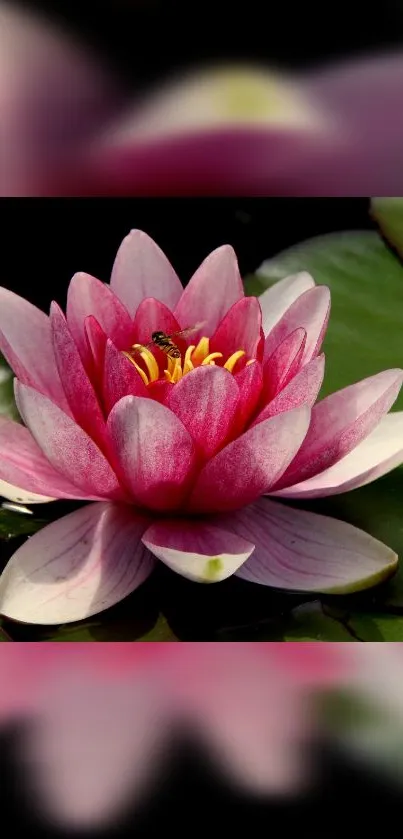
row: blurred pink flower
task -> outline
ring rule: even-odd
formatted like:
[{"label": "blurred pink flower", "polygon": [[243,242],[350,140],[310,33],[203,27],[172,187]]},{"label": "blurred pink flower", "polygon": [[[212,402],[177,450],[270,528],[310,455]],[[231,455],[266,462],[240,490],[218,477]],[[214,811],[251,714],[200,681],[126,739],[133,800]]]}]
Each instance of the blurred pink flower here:
[{"label": "blurred pink flower", "polygon": [[[75,274],[68,289],[67,319],[54,302],[49,317],[9,290],[0,290],[0,348],[16,374],[15,390],[18,407],[26,426],[0,419],[1,494],[24,503],[64,498],[97,501],[47,526],[27,541],[12,557],[0,578],[0,613],[13,619],[42,624],[72,622],[104,610],[135,590],[152,572],[157,557],[175,571],[197,582],[218,582],[235,573],[243,579],[273,587],[337,593],[367,587],[392,574],[398,561],[392,549],[345,523],[282,505],[261,495],[289,498],[321,497],[364,485],[403,461],[402,412],[386,415],[401,389],[403,370],[389,370],[339,391],[315,405],[324,374],[324,356],[320,352],[329,315],[331,293],[304,272],[282,280],[258,298],[245,297],[236,257],[230,245],[219,248],[207,257],[184,289],[165,255],[146,234],[133,230],[123,241],[114,264],[110,286],[84,273]],[[175,337],[178,357],[170,357],[149,339],[157,329]]]}]

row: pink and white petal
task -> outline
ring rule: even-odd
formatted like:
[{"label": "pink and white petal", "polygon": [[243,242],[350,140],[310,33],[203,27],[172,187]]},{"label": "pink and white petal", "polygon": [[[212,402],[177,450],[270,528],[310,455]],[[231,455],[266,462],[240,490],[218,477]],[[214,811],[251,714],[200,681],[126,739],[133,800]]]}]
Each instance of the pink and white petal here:
[{"label": "pink and white petal", "polygon": [[306,343],[307,335],[306,331],[302,328],[298,328],[289,334],[278,346],[264,364],[264,396],[266,402],[274,398],[279,391],[283,389],[299,370]]},{"label": "pink and white petal", "polygon": [[49,318],[39,309],[23,298],[5,288],[0,288],[0,349],[17,377],[25,384],[30,385],[51,398],[64,409],[69,411],[65,394],[59,376],[54,355]]},{"label": "pink and white petal", "polygon": [[156,556],[174,571],[191,580],[203,583],[212,583],[221,581],[231,576],[250,555],[254,549],[254,544],[208,522],[190,521],[179,519],[155,522],[147,529],[142,538],[144,545]]},{"label": "pink and white petal", "polygon": [[198,454],[205,460],[213,456],[225,443],[231,432],[238,406],[239,390],[232,374],[225,369],[211,366],[201,366],[182,378],[175,386],[168,397],[167,406],[180,420],[191,436],[196,446]]},{"label": "pink and white petal", "polygon": [[356,446],[351,452],[328,469],[306,480],[270,495],[288,498],[314,498],[340,494],[365,485],[386,474],[390,471],[403,463],[403,412],[393,412],[383,417],[378,425],[369,436]]},{"label": "pink and white petal", "polygon": [[255,500],[277,482],[300,447],[309,427],[311,409],[303,407],[290,412],[281,414],[256,425],[228,445],[204,466],[198,478],[190,498],[189,505],[191,511],[212,513],[222,511],[235,510]]},{"label": "pink and white petal", "polygon": [[391,369],[370,377],[330,395],[314,406],[309,431],[299,452],[282,478],[278,489],[298,483],[324,471],[350,452],[364,439],[368,436],[395,402],[403,383],[403,371],[399,369]]},{"label": "pink and white petal", "polygon": [[164,405],[151,399],[133,396],[126,396],[115,405],[108,418],[108,425],[125,481],[137,503],[141,506],[163,511],[175,509],[183,503],[195,464],[195,453],[194,444],[190,435],[178,418]]},{"label": "pink and white petal", "polygon": [[305,405],[312,407],[315,403],[323,382],[325,367],[325,356],[323,354],[313,359],[304,366],[299,372],[277,396],[266,405],[254,421],[254,425],[274,415]]},{"label": "pink and white petal", "polygon": [[112,339],[119,349],[125,349],[130,346],[132,334],[132,321],[126,309],[110,288],[109,286],[90,275],[80,271],[74,275],[70,283],[67,296],[67,321],[76,342],[84,363],[88,355],[88,346],[85,331],[85,320],[88,316],[93,315],[108,337]]},{"label": "pink and white petal", "polygon": [[102,389],[105,408],[107,415],[119,400],[125,396],[130,395],[142,396],[146,398],[148,394],[147,388],[144,383],[135,367],[122,352],[116,349],[112,341],[108,339],[106,348],[103,381]]},{"label": "pink and white petal", "polygon": [[92,355],[92,361],[87,368],[90,376],[93,375],[94,381],[98,382],[102,377],[102,373],[104,365],[106,345],[108,338],[106,334],[94,316],[91,315],[85,318],[84,325],[84,329],[91,355]]},{"label": "pink and white petal", "polygon": [[256,360],[252,364],[247,365],[234,377],[239,390],[239,397],[236,421],[236,426],[242,431],[252,416],[259,402],[263,385],[263,373],[261,364]]},{"label": "pink and white petal", "polygon": [[120,500],[126,498],[126,494],[120,486],[117,477],[106,458],[89,435],[59,408],[44,396],[31,388],[16,381],[15,389],[17,406],[23,419],[43,453],[53,467],[86,494]]},{"label": "pink and white petal", "polygon": [[50,500],[60,499],[95,500],[99,498],[98,494],[89,493],[72,484],[69,479],[54,469],[34,440],[29,430],[20,424],[0,417],[0,494],[9,499],[21,503],[43,503]]},{"label": "pink and white petal", "polygon": [[263,319],[262,324],[266,337],[276,324],[283,316],[293,303],[305,292],[315,286],[314,280],[308,272],[303,271],[296,274],[283,278],[274,284],[259,296],[259,302],[261,306]]},{"label": "pink and white petal", "polygon": [[101,445],[105,442],[106,427],[105,422],[97,396],[84,368],[79,352],[63,313],[57,303],[53,302],[51,308],[50,318],[54,351],[58,370],[67,399],[73,415],[77,423],[97,442]]},{"label": "pink and white petal", "polygon": [[145,344],[150,343],[152,333],[158,330],[163,331],[169,335],[180,330],[180,325],[170,309],[163,303],[156,299],[151,297],[146,297],[139,305],[136,312],[133,323],[133,337],[134,342]]},{"label": "pink and white petal", "polygon": [[224,360],[237,351],[242,349],[248,358],[256,358],[261,338],[261,325],[262,317],[259,303],[256,297],[245,297],[233,304],[218,326],[210,342],[210,352],[222,352]]},{"label": "pink and white petal", "polygon": [[233,304],[244,297],[244,290],[235,252],[231,246],[224,245],[211,252],[199,267],[184,290],[179,302],[174,311],[175,316],[184,330],[203,321],[204,326],[191,338],[196,340],[205,335],[210,337]]},{"label": "pink and white petal", "polygon": [[104,610],[119,602],[144,582],[153,570],[154,560],[140,541],[149,519],[125,505],[116,505],[103,502],[86,506],[48,525],[25,542],[10,559],[0,579],[0,614],[10,619],[28,623],[45,625],[65,623],[81,620]]},{"label": "pink and white petal", "polygon": [[284,589],[341,594],[363,590],[381,582],[393,574],[397,566],[398,558],[394,551],[368,534],[349,524],[332,518],[293,508],[265,499],[260,500],[234,516],[228,526],[238,535],[253,539],[256,545],[255,552],[235,574],[241,578],[250,582]]},{"label": "pink and white petal", "polygon": [[161,249],[152,238],[142,231],[134,229],[127,235],[120,246],[116,256],[111,275],[110,286],[113,291],[133,317],[143,299],[153,297],[165,304],[172,310],[178,302],[183,290],[181,283],[171,264]]},{"label": "pink and white petal", "polygon": [[311,360],[319,351],[325,335],[330,312],[330,292],[327,286],[317,286],[306,291],[292,303],[281,319],[276,323],[267,336],[265,344],[264,359],[267,360],[281,342],[292,332],[298,328],[304,328],[307,334],[307,338],[301,363],[304,364]]}]

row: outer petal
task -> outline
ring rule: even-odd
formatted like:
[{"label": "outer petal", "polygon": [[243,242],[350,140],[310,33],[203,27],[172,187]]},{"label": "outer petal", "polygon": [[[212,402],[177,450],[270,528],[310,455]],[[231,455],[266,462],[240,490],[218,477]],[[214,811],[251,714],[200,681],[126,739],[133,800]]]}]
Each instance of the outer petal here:
[{"label": "outer petal", "polygon": [[246,510],[240,511],[227,526],[239,535],[246,534],[256,542],[256,549],[253,555],[237,572],[237,576],[252,582],[284,589],[341,594],[368,588],[387,578],[396,570],[398,558],[392,550],[366,533],[346,523],[324,516],[288,507],[262,498]]},{"label": "outer petal", "polygon": [[231,246],[225,245],[214,250],[203,262],[192,277],[184,291],[174,313],[182,328],[187,328],[202,322],[206,324],[201,331],[195,335],[195,340],[203,334],[208,336],[212,335],[220,322],[233,304],[244,297],[244,290],[235,252]]},{"label": "outer petal", "polygon": [[319,351],[326,331],[330,310],[330,292],[327,286],[317,286],[302,294],[290,307],[269,333],[266,339],[264,356],[265,360],[272,354],[279,344],[292,332],[298,328],[304,328],[307,333],[307,339],[301,363],[308,363]]},{"label": "outer petal", "polygon": [[177,417],[165,406],[153,400],[140,397],[126,396],[115,405],[108,419],[108,424],[125,480],[138,504],[156,510],[167,510],[174,509],[183,502],[195,462],[194,444],[191,437]]},{"label": "outer petal", "polygon": [[178,519],[153,523],[144,534],[142,540],[148,549],[173,570],[185,577],[194,581],[207,583],[218,582],[231,576],[254,550],[254,544],[210,523],[194,521],[194,522]]},{"label": "outer petal", "polygon": [[313,359],[307,364],[300,371],[277,396],[266,405],[255,419],[253,424],[258,423],[268,418],[284,411],[288,411],[303,405],[313,406],[316,400],[323,382],[325,365],[325,358],[323,354]]},{"label": "outer petal", "polygon": [[314,280],[309,273],[304,271],[284,278],[274,284],[264,292],[259,298],[259,302],[261,306],[263,318],[263,329],[266,336],[273,328],[283,316],[292,304],[305,292],[315,286]]},{"label": "outer petal", "polygon": [[255,358],[261,341],[261,325],[262,317],[259,303],[256,297],[246,297],[234,303],[220,323],[210,341],[210,352],[223,352],[224,359],[241,348],[248,358]]},{"label": "outer petal", "polygon": [[266,402],[275,397],[298,372],[306,345],[307,333],[303,328],[299,328],[289,334],[278,346],[264,364],[264,395]]},{"label": "outer petal", "polygon": [[251,502],[268,490],[285,470],[299,448],[308,430],[310,418],[310,409],[303,407],[293,411],[281,414],[255,426],[227,446],[204,467],[198,478],[190,499],[190,510],[202,512],[211,512],[237,509]]},{"label": "outer petal", "polygon": [[367,438],[360,443],[347,455],[329,468],[307,480],[271,494],[289,498],[313,498],[343,493],[365,485],[384,475],[399,465],[403,463],[403,412],[393,412],[383,417],[378,425]]},{"label": "outer petal", "polygon": [[239,389],[239,397],[237,417],[237,427],[242,431],[250,419],[258,405],[260,399],[263,382],[263,376],[262,367],[260,363],[256,361],[252,364],[247,365],[234,377]]},{"label": "outer petal", "polygon": [[60,381],[53,350],[49,318],[43,312],[21,297],[6,289],[0,287],[0,349],[20,381],[33,387],[51,398],[64,409],[69,411],[65,394]]},{"label": "outer petal", "polygon": [[84,361],[88,358],[88,346],[85,331],[85,320],[88,316],[93,315],[108,337],[112,339],[119,349],[124,349],[130,346],[132,331],[132,322],[126,309],[109,287],[92,276],[83,272],[79,272],[73,276],[69,286],[67,298],[67,321]]},{"label": "outer petal", "polygon": [[383,416],[390,409],[397,397],[403,381],[403,371],[398,369],[386,371],[358,382],[327,397],[313,407],[310,429],[294,461],[282,478],[278,489],[300,482],[327,469],[355,448],[375,427]]},{"label": "outer petal", "polygon": [[202,458],[207,459],[212,456],[223,446],[231,431],[238,405],[239,391],[233,375],[223,368],[208,366],[201,366],[183,377],[181,381],[175,385],[170,394],[166,404],[181,421],[193,439]]},{"label": "outer petal", "polygon": [[147,389],[141,377],[134,366],[115,346],[111,340],[108,339],[105,356],[105,362],[102,388],[106,412],[108,415],[116,403],[123,397],[127,395],[131,395],[147,397],[148,393]]},{"label": "outer petal", "polygon": [[38,446],[28,429],[17,423],[0,418],[0,492],[2,496],[21,503],[40,503],[58,498],[81,499],[91,499],[100,497],[75,486],[68,478],[56,471]]},{"label": "outer petal", "polygon": [[79,353],[62,311],[56,303],[52,303],[50,317],[54,350],[57,364],[63,387],[73,415],[78,424],[97,442],[102,443],[105,437],[105,421],[94,389],[85,370]]},{"label": "outer petal", "polygon": [[154,297],[172,309],[180,299],[183,289],[179,279],[168,259],[156,243],[145,233],[139,230],[132,230],[125,238],[120,246],[113,266],[110,284],[111,288],[133,317],[143,298]]},{"label": "outer petal", "polygon": [[27,540],[11,558],[0,579],[0,613],[11,619],[34,624],[56,624],[76,621],[98,613],[120,601],[139,586],[153,570],[154,561],[140,540],[149,520],[124,505],[99,503],[88,505],[49,525]]},{"label": "outer petal", "polygon": [[95,443],[80,427],[49,400],[34,390],[16,381],[16,399],[18,408],[25,422],[45,456],[58,471],[86,494],[120,499],[125,496],[110,465]]}]

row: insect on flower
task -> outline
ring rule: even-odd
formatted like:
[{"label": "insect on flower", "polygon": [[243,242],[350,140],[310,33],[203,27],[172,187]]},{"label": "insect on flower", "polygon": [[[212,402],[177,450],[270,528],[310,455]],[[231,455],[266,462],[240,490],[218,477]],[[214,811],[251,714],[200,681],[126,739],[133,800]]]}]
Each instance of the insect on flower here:
[{"label": "insect on flower", "polygon": [[162,331],[154,331],[151,336],[151,341],[144,345],[138,344],[132,345],[130,352],[123,353],[131,360],[132,354],[139,354],[145,349],[152,349],[157,347],[169,357],[174,359],[181,357],[181,351],[173,339],[176,338],[186,338],[197,332],[206,322],[200,322],[195,325],[168,335]]}]

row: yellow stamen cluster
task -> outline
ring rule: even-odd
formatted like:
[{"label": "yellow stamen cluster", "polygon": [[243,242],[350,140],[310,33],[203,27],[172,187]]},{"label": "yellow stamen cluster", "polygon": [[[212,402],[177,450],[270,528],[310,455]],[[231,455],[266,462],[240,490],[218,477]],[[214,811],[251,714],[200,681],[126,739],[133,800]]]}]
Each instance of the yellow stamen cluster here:
[{"label": "yellow stamen cluster", "polygon": [[[215,365],[216,359],[223,358],[223,354],[219,352],[210,353],[209,338],[203,336],[197,345],[191,345],[187,349],[182,363],[182,358],[172,358],[167,355],[167,367],[164,371],[165,379],[171,383],[178,383],[182,377],[197,367]],[[158,364],[152,352],[146,347],[136,343],[132,348],[144,364],[144,368],[137,363],[133,355],[128,352],[124,353],[136,368],[145,385],[156,382],[160,376]],[[223,367],[232,373],[239,359],[245,355],[245,350],[237,350],[224,362]],[[246,364],[253,363],[253,359]]]}]

